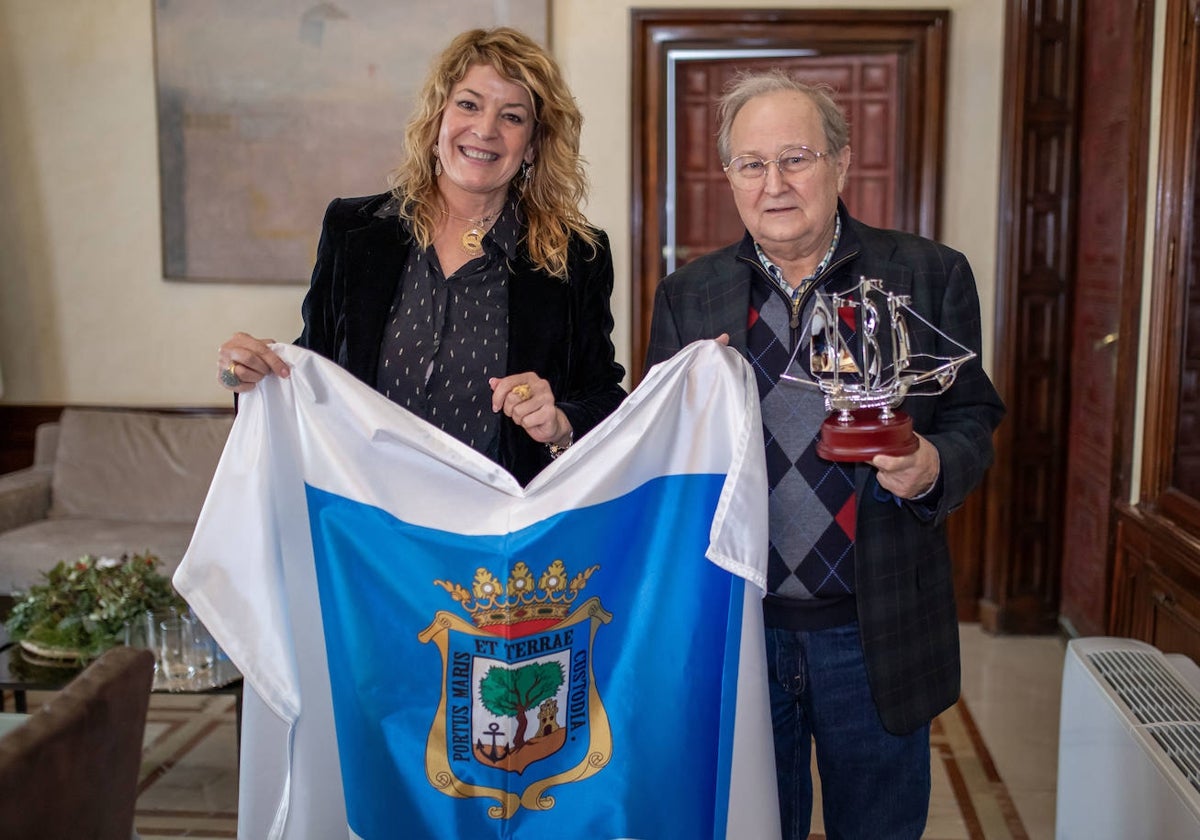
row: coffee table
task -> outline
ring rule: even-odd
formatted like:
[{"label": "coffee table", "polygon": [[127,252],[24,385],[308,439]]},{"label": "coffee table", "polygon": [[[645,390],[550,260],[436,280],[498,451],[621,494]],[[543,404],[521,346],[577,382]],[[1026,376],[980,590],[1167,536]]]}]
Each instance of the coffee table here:
[{"label": "coffee table", "polygon": [[[0,649],[0,691],[13,691],[15,710],[19,713],[27,713],[27,703],[26,692],[31,691],[56,691],[61,689],[84,669],[80,664],[68,667],[38,665],[27,661],[22,647],[5,640]],[[237,736],[240,744],[243,690],[243,679],[231,663],[225,659],[216,666],[225,669],[212,681],[197,680],[191,683],[180,681],[167,686],[156,683],[152,690],[157,693],[184,694],[228,694],[235,696]],[[4,711],[3,697],[0,693],[0,712]],[[215,687],[211,682],[223,682]]]}]

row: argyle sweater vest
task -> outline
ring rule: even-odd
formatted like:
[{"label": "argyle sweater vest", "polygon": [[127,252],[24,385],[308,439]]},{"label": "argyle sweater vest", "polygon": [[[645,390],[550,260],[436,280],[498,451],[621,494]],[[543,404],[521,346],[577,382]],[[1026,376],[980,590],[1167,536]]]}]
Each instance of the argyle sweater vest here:
[{"label": "argyle sweater vest", "polygon": [[[854,542],[856,506],[852,465],[826,461],[815,453],[821,423],[828,416],[819,390],[780,379],[792,355],[789,303],[771,280],[757,273],[752,285],[747,337],[748,356],[756,375],[762,413],[769,489],[769,526],[768,592],[765,607],[767,625],[797,630],[813,630],[842,625],[855,619],[854,582]],[[800,324],[806,323],[807,313],[802,313]]]}]

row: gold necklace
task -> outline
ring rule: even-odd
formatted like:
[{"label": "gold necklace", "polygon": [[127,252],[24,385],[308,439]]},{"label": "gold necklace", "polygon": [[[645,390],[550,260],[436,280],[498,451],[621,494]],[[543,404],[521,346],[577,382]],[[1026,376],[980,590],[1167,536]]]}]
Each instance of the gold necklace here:
[{"label": "gold necklace", "polygon": [[482,241],[493,220],[498,216],[499,212],[476,219],[461,217],[451,213],[447,210],[442,210],[449,218],[470,223],[471,227],[466,230],[460,237],[460,246],[464,253],[470,257],[477,257],[483,253]]}]

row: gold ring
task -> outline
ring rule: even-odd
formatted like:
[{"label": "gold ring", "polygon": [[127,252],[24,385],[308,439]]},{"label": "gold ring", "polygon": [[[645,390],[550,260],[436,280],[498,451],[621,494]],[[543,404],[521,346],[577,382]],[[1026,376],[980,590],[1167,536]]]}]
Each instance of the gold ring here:
[{"label": "gold ring", "polygon": [[518,397],[522,402],[532,397],[532,388],[527,384],[523,383],[513,387],[512,393]]}]

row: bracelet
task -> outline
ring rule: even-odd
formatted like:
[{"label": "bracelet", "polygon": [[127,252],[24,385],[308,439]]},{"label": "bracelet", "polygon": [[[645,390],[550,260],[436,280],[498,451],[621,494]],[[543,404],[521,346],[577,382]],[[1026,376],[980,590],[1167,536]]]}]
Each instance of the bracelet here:
[{"label": "bracelet", "polygon": [[547,446],[552,459],[556,459],[560,456],[574,443],[573,428],[570,433],[566,444],[548,443]]}]

